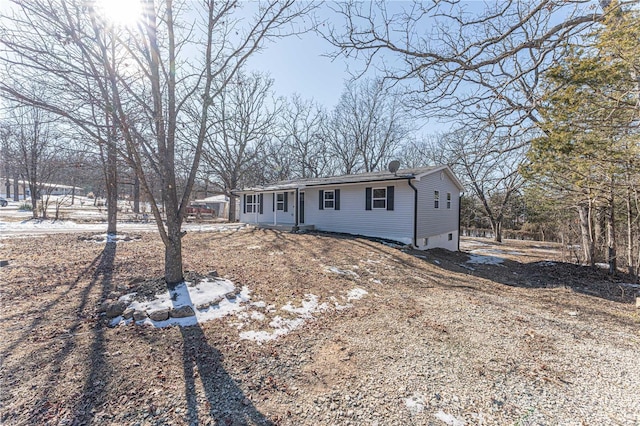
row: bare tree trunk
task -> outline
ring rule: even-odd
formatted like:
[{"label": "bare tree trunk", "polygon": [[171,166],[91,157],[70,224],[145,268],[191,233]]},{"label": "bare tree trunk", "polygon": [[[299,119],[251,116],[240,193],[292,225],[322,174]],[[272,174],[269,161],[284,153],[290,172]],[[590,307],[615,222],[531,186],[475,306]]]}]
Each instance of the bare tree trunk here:
[{"label": "bare tree trunk", "polygon": [[107,223],[107,234],[117,234],[117,214],[118,204],[117,181],[117,156],[115,144],[113,141],[114,136],[113,134],[114,130],[110,130],[111,134],[111,143],[107,144],[106,179]]},{"label": "bare tree trunk", "polygon": [[14,172],[13,184],[14,194],[14,201],[19,201],[19,176],[18,174]]},{"label": "bare tree trunk", "polygon": [[229,194],[229,199],[228,216],[229,222],[236,222],[237,218],[236,205],[236,196]]},{"label": "bare tree trunk", "polygon": [[595,262],[593,254],[593,241],[591,233],[590,218],[590,210],[587,206],[581,205],[577,207],[579,215],[580,221],[580,228],[581,232],[582,242],[584,257],[584,262],[592,267],[595,266]]},{"label": "bare tree trunk", "polygon": [[72,182],[72,186],[71,201],[71,205],[74,205],[75,199],[75,177],[74,175]]},{"label": "bare tree trunk", "polygon": [[631,191],[629,185],[627,185],[626,191],[627,229],[627,263],[628,273],[632,275],[635,273],[634,257],[633,254],[634,250],[633,229],[633,220],[632,215],[633,215],[631,195]]},{"label": "bare tree trunk", "polygon": [[491,224],[494,234],[494,241],[500,243],[502,242],[502,219],[500,218],[495,219],[491,218],[490,219]]},{"label": "bare tree trunk", "polygon": [[[37,192],[38,187],[36,183],[30,180],[28,184],[31,198],[32,214],[32,218],[37,220],[38,216]],[[47,217],[42,217],[45,218]]]},{"label": "bare tree trunk", "polygon": [[134,213],[140,213],[140,183],[139,179],[137,175],[134,175],[133,193],[134,201],[133,209]]},{"label": "bare tree trunk", "polygon": [[617,271],[616,237],[615,224],[615,214],[614,191],[613,183],[612,183],[610,203],[607,210],[606,224],[607,226],[607,259],[609,266],[609,274],[615,275]]}]

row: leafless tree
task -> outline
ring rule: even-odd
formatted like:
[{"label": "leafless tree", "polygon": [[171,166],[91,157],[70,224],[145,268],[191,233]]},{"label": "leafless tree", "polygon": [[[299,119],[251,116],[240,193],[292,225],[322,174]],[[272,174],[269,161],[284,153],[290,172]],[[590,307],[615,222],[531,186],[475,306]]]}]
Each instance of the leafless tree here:
[{"label": "leafless tree", "polygon": [[406,141],[409,133],[408,119],[405,113],[401,108],[397,96],[384,88],[381,82],[372,80],[364,81],[345,85],[340,101],[334,110],[332,118],[329,122],[329,127],[325,137],[329,145],[330,153],[338,160],[340,167],[340,172],[348,174],[361,171],[368,172],[374,171],[386,166],[387,161],[392,159],[396,154],[402,143]]},{"label": "leafless tree", "polygon": [[491,132],[487,131],[479,133],[474,130],[460,130],[442,135],[440,145],[441,157],[449,159],[445,162],[452,166],[457,175],[463,183],[481,203],[483,212],[493,231],[495,241],[502,242],[502,228],[506,212],[510,209],[512,199],[520,190],[524,182],[519,170],[524,154],[522,141],[516,138],[495,129]]},{"label": "leafless tree", "polygon": [[373,66],[389,81],[404,89],[407,103],[428,117],[443,116],[473,125],[472,121],[492,122],[503,127],[528,126],[540,119],[536,111],[539,104],[538,92],[541,74],[564,53],[569,41],[574,40],[602,18],[602,10],[591,1],[583,0],[556,1],[552,0],[485,2],[468,2],[456,0],[397,2],[379,0],[371,2],[342,1],[333,6],[344,22],[325,26],[324,36],[338,49],[335,54],[364,60],[363,71]]},{"label": "leafless tree", "polygon": [[325,176],[331,171],[332,160],[328,154],[328,150],[322,136],[323,130],[328,118],[325,110],[317,104],[310,100],[303,100],[299,95],[295,95],[284,107],[279,125],[280,129],[282,150],[287,152],[290,158],[289,173],[288,178],[309,178]]},{"label": "leafless tree", "polygon": [[[233,81],[242,65],[267,41],[303,30],[297,24],[315,5],[311,3],[298,4],[292,0],[260,2],[256,4],[246,4],[235,1],[165,1],[141,0],[143,12],[138,27],[117,27],[100,16],[93,0],[16,0],[13,7],[0,18],[0,60],[3,66],[0,91],[5,95],[55,112],[83,130],[110,153],[114,148],[138,177],[142,190],[147,194],[165,249],[165,279],[169,284],[183,281],[181,227],[197,172],[208,127],[210,110],[228,83]],[[178,186],[175,164],[177,146],[188,141],[193,147],[191,165],[183,185]],[[38,97],[24,89],[24,82],[34,79],[47,88],[46,97]],[[253,9],[242,16],[236,13],[242,4]],[[152,191],[151,181],[159,180],[160,196]],[[199,109],[197,118],[186,112]],[[95,116],[105,117],[97,124]]]},{"label": "leafless tree", "polygon": [[264,164],[259,161],[271,139],[275,139],[276,123],[280,108],[279,102],[273,99],[272,89],[273,79],[257,73],[251,74],[238,73],[235,79],[219,90],[219,96],[212,104],[206,136],[205,148],[203,154],[207,169],[212,171],[222,184],[226,195],[230,197],[229,220],[236,221],[234,195],[230,192],[240,186],[256,184],[260,178]]},{"label": "leafless tree", "polygon": [[13,105],[10,109],[8,123],[10,127],[8,144],[12,147],[18,172],[29,189],[31,200],[32,215],[35,220],[40,214],[43,218],[47,218],[47,206],[44,202],[39,205],[38,200],[50,193],[58,165],[56,161],[59,148],[57,145],[60,134],[53,121],[52,116],[44,111],[34,107],[18,106]]}]

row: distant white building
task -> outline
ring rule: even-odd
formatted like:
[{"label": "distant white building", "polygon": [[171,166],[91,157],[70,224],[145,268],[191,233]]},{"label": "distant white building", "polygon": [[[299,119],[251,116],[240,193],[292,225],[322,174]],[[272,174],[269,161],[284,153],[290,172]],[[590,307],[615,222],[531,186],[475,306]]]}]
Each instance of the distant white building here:
[{"label": "distant white building", "polygon": [[[39,183],[38,185],[46,195],[59,196],[71,195],[74,191],[74,186],[51,183]],[[5,198],[13,198],[14,184],[14,180],[10,179],[0,178],[0,194]],[[31,195],[28,181],[21,180],[17,180],[18,188],[19,199],[31,198]],[[84,189],[80,187],[75,187],[75,195],[78,196],[84,195]],[[9,197],[7,193],[7,181],[10,187],[11,196]]]},{"label": "distant white building", "polygon": [[[222,218],[228,218],[229,214],[229,197],[223,194],[218,195],[196,200],[191,203],[192,206],[202,206],[206,207],[215,211],[215,216]],[[239,201],[235,196],[236,200],[236,213],[239,209]]]},{"label": "distant white building", "polygon": [[240,221],[265,226],[289,226],[293,229],[303,228],[381,238],[398,241],[422,249],[441,247],[451,250],[459,250],[459,236],[460,198],[464,188],[448,166],[430,167],[358,174],[281,182],[261,187],[246,188],[235,191],[241,197]]}]

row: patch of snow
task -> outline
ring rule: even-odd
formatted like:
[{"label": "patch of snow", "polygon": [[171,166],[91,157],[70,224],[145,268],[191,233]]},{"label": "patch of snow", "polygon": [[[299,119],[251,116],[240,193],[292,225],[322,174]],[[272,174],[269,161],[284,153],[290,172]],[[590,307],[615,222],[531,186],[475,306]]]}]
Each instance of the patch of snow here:
[{"label": "patch of snow", "polygon": [[446,424],[450,426],[465,426],[465,422],[456,418],[452,415],[448,414],[441,410],[435,414],[436,419],[437,418]]},{"label": "patch of snow", "polygon": [[537,265],[542,266],[555,266],[556,264],[556,262],[548,261],[542,261],[537,263],[539,264]]},{"label": "patch of snow", "polygon": [[263,313],[256,311],[252,311],[251,314],[251,318],[255,320],[262,321],[265,319],[265,315]]},{"label": "patch of snow", "polygon": [[406,406],[412,414],[419,414],[424,410],[425,406],[424,400],[424,396],[418,393],[414,393],[411,397],[405,399],[404,401]]},{"label": "patch of snow", "polygon": [[264,308],[266,307],[266,303],[263,301],[255,301],[257,302],[252,302],[251,305],[260,308]]},{"label": "patch of snow", "polygon": [[609,264],[605,263],[595,263],[595,267],[596,266],[603,269],[607,269],[609,268]]},{"label": "patch of snow", "polygon": [[311,294],[307,294],[304,296],[308,299],[302,301],[302,306],[298,308],[293,307],[290,302],[283,306],[281,309],[285,311],[294,313],[298,314],[302,318],[311,318],[311,314],[315,312],[325,310],[328,306],[325,304],[318,304],[318,296]]},{"label": "patch of snow", "polygon": [[474,254],[470,254],[469,259],[466,263],[474,264],[493,265],[498,265],[503,263],[504,259],[498,257],[490,256],[486,256]]},{"label": "patch of snow", "polygon": [[0,223],[0,226],[14,229],[18,228],[21,229],[31,229],[54,228],[73,228],[78,227],[78,224],[72,221],[41,219],[30,219],[17,222],[4,222]]},{"label": "patch of snow", "polygon": [[[173,325],[190,326],[226,316],[246,309],[242,304],[250,300],[250,291],[245,285],[235,298],[228,299],[223,296],[235,290],[235,286],[231,281],[223,279],[206,279],[193,286],[183,282],[179,284],[173,289],[157,295],[153,300],[141,302],[133,301],[127,307],[139,311],[151,312],[162,309],[169,309],[189,306],[193,309],[195,316],[180,318],[169,318],[163,321],[154,321],[149,318],[135,322],[139,324],[144,324],[159,328]],[[116,317],[111,322],[112,326],[122,323],[128,324],[133,320],[125,320],[121,317]],[[127,303],[133,299],[134,294],[128,294],[119,298]],[[218,302],[205,308],[198,309],[198,306],[205,306],[213,302]]]},{"label": "patch of snow", "polygon": [[274,331],[255,331],[251,330],[240,333],[240,339],[252,340],[258,343],[273,340],[301,327],[309,320],[314,319],[312,314],[329,309],[326,303],[318,304],[318,296],[311,294],[306,294],[301,307],[294,307],[290,302],[283,306],[281,310],[297,314],[297,318],[287,319],[280,316],[275,316],[269,325]]},{"label": "patch of snow", "polygon": [[347,300],[349,301],[354,300],[358,300],[368,294],[369,293],[365,290],[360,288],[354,288],[347,293]]},{"label": "patch of snow", "polygon": [[324,269],[328,272],[334,273],[339,275],[343,275],[349,277],[355,278],[359,278],[359,275],[353,271],[349,270],[344,270],[333,266],[329,266]]},{"label": "patch of snow", "polygon": [[246,249],[249,250],[254,250],[261,249],[262,247],[258,245],[254,245],[250,246],[247,246]]},{"label": "patch of snow", "polygon": [[374,283],[375,284],[382,284],[382,282],[380,280],[372,278],[370,278],[369,281]]},{"label": "patch of snow", "polygon": [[438,265],[442,264],[441,263],[439,260],[435,259],[434,258],[433,263],[434,263]]},{"label": "patch of snow", "polygon": [[140,238],[133,238],[126,234],[108,234],[104,233],[106,234],[102,234],[92,235],[88,240],[97,243],[116,243],[134,241]]},{"label": "patch of snow", "polygon": [[470,253],[474,253],[478,254],[479,253],[500,254],[520,255],[524,255],[524,253],[523,252],[515,251],[507,251],[500,249],[495,249],[493,248],[489,249],[485,249],[481,248],[479,249],[475,249],[470,251]]}]

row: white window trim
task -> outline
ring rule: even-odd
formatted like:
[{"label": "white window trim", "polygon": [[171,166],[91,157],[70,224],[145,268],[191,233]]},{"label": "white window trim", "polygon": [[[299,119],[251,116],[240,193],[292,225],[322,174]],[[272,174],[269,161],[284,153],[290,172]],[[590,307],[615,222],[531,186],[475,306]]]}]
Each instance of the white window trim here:
[{"label": "white window trim", "polygon": [[452,197],[450,192],[448,192],[447,195],[447,209],[451,209],[451,205]]},{"label": "white window trim", "polygon": [[[247,194],[246,199],[247,200],[246,205],[246,213],[249,214],[253,214],[258,212],[258,205],[257,198],[258,198],[257,194]],[[250,197],[252,201],[250,203]]]},{"label": "white window trim", "polygon": [[439,209],[440,193],[438,190],[435,190],[434,193],[434,209]]},{"label": "white window trim", "polygon": [[[323,206],[325,210],[334,209],[335,209],[335,190],[325,190],[323,194]],[[330,193],[334,196],[330,199],[327,199],[327,194]],[[330,207],[327,207],[327,202],[330,202],[334,205]]]},{"label": "white window trim", "polygon": [[[376,188],[372,188],[372,192],[371,199],[372,209],[381,209],[386,210],[387,206],[387,188],[385,187],[380,187]],[[374,197],[375,191],[378,190],[384,190],[384,197]],[[382,201],[380,200],[384,201],[384,206],[380,207],[376,207],[375,205],[375,201]]]},{"label": "white window trim", "polygon": [[[276,210],[279,211],[284,211],[284,193],[276,193]],[[282,200],[278,199],[282,196]]]}]

